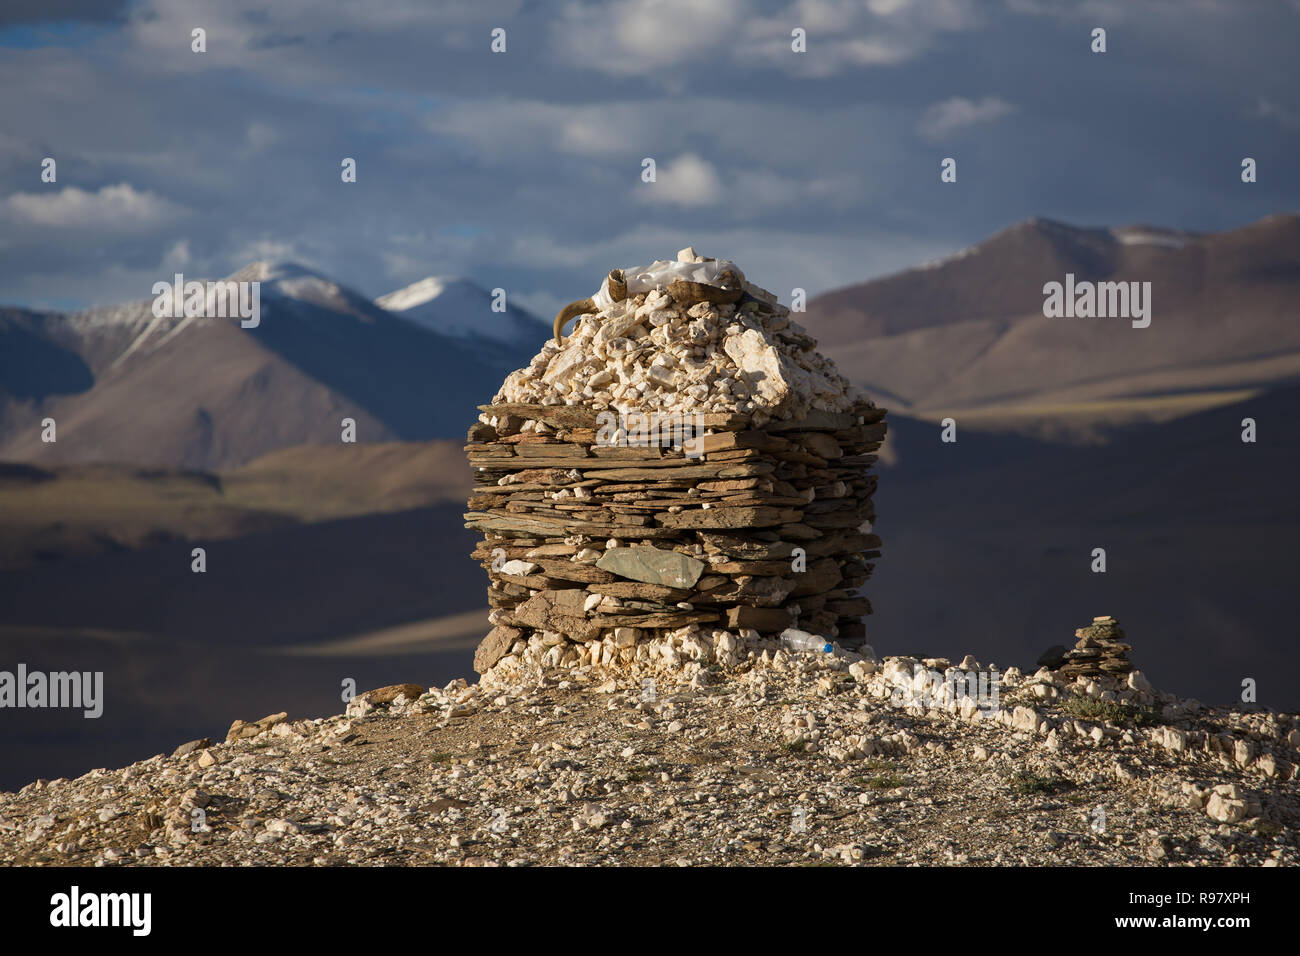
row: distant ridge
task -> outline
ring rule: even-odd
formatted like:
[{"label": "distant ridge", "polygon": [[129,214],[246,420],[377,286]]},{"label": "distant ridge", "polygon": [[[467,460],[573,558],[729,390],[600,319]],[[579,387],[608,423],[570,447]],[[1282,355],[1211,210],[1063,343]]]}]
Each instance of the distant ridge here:
[{"label": "distant ridge", "polygon": [[[359,442],[461,438],[475,406],[490,399],[503,376],[528,361],[547,332],[539,321],[524,327],[521,309],[507,315],[521,328],[517,335],[482,335],[471,326],[452,335],[433,324],[389,311],[343,284],[298,264],[258,261],[248,264],[228,278],[261,283],[261,322],[257,328],[241,328],[238,319],[153,316],[151,299],[65,314],[0,307],[0,460],[50,464],[109,462],[206,469],[235,467],[276,449],[297,445],[339,443],[343,418],[354,419]],[[57,442],[42,442],[40,422],[49,417],[57,423]]]},{"label": "distant ridge", "polygon": [[[1045,408],[1078,407],[1097,402],[1130,403],[1136,415],[1151,397],[1186,399],[1182,414],[1215,404],[1214,392],[1237,393],[1300,383],[1300,324],[1295,321],[1295,303],[1300,300],[1300,216],[1286,212],[1225,233],[1204,234],[1141,224],[1114,228],[1080,228],[1040,217],[1020,222],[946,259],[818,296],[809,303],[804,323],[847,377],[893,406],[926,417],[991,407],[1006,415],[1040,416]],[[1042,313],[1044,283],[1063,280],[1068,272],[1078,280],[1152,283],[1152,324],[1143,330],[1115,319],[1046,319]],[[1123,418],[1124,409],[1113,404],[1106,412]]]}]

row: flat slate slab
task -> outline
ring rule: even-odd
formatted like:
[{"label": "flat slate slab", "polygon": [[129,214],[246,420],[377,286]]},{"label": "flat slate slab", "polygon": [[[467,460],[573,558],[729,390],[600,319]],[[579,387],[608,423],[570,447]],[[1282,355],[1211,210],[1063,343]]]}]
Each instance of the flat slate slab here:
[{"label": "flat slate slab", "polygon": [[596,563],[598,568],[631,580],[677,588],[692,588],[699,579],[705,567],[704,563],[694,558],[676,551],[642,546],[640,547],[616,548],[606,551]]}]

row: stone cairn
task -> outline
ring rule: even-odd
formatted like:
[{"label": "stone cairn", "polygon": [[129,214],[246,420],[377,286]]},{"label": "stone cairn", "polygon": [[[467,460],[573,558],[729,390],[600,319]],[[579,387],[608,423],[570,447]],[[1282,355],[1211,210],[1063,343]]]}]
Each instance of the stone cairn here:
[{"label": "stone cairn", "polygon": [[[547,667],[685,667],[689,673],[737,663],[749,649],[768,647],[789,627],[854,648],[864,645],[869,601],[854,590],[869,578],[880,541],[862,525],[874,521],[875,476],[867,474],[886,432],[885,413],[843,380],[774,296],[751,284],[726,260],[703,259],[690,249],[640,270],[613,270],[597,295],[570,306],[557,317],[557,335],[526,368],[512,374],[469,432],[466,452],[476,477],[465,525],[485,535],[473,555],[488,570],[491,631],[475,653],[475,670],[503,681]],[[561,325],[576,314],[581,318],[566,342],[560,338]]]},{"label": "stone cairn", "polygon": [[1054,669],[1067,679],[1075,679],[1079,677],[1094,678],[1106,676],[1118,681],[1126,678],[1133,668],[1127,656],[1132,646],[1124,642],[1125,635],[1117,620],[1110,616],[1094,617],[1092,625],[1076,630],[1075,635],[1078,640],[1075,647],[1064,655],[1063,663]]}]

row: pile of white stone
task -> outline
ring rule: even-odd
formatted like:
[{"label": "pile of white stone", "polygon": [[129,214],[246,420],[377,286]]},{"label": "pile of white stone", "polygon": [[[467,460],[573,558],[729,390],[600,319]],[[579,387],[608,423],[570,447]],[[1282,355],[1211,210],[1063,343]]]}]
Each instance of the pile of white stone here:
[{"label": "pile of white stone", "polygon": [[707,686],[712,680],[710,666],[715,665],[723,671],[730,671],[753,653],[767,660],[781,649],[777,640],[763,638],[753,629],[724,630],[692,624],[677,629],[646,632],[635,628],[615,628],[602,638],[573,644],[555,632],[535,632],[520,642],[494,666],[484,670],[481,683],[486,687],[509,687],[526,678],[535,679],[549,671],[567,669],[617,672],[626,679],[666,678],[697,687]]},{"label": "pile of white stone", "polygon": [[[700,257],[691,247],[678,252],[677,262],[660,261],[640,269],[615,270],[626,276],[626,297],[612,301],[609,277],[562,345],[550,339],[528,366],[509,375],[492,404],[573,405],[622,411],[733,412],[752,416],[756,425],[770,419],[802,419],[809,411],[844,412],[860,399],[854,387],[836,371],[833,363],[815,351],[816,343],[771,293],[744,280],[743,274],[731,262]],[[709,285],[728,269],[742,281],[744,294],[736,303],[675,299],[668,280],[698,264],[689,286]]]}]

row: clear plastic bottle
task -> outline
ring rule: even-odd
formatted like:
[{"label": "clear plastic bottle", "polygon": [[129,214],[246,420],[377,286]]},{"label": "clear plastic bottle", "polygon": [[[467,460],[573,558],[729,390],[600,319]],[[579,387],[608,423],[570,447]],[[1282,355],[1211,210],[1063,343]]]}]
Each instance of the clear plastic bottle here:
[{"label": "clear plastic bottle", "polygon": [[835,649],[834,644],[823,637],[794,628],[788,628],[779,636],[783,647],[789,651],[798,652],[803,652],[807,651],[823,653],[833,653]]}]

